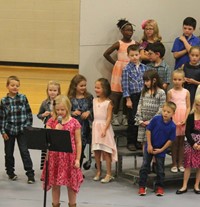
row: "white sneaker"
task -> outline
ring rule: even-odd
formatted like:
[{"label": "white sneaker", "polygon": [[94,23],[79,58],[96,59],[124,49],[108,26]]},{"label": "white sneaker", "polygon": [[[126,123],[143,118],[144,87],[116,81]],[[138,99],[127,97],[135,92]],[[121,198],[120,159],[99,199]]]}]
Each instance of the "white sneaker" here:
[{"label": "white sneaker", "polygon": [[180,168],[179,166],[179,171],[183,173],[185,170],[185,169],[182,165]]},{"label": "white sneaker", "polygon": [[115,126],[119,126],[120,124],[118,120],[118,115],[117,114],[113,114],[112,125]]},{"label": "white sneaker", "polygon": [[178,172],[178,168],[175,166],[171,168],[171,172],[176,173]]}]

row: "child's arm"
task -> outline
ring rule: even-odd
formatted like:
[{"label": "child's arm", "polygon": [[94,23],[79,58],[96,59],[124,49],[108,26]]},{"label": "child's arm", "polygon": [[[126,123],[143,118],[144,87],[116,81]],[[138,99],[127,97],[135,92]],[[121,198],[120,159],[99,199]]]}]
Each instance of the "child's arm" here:
[{"label": "child's arm", "polygon": [[147,152],[150,154],[154,153],[153,152],[153,147],[151,141],[151,131],[147,129],[146,131],[147,143]]},{"label": "child's arm", "polygon": [[167,100],[165,101],[171,101],[172,97],[171,95],[171,91],[170,89],[167,93]]},{"label": "child's arm", "polygon": [[112,112],[113,106],[111,103],[111,101],[108,106],[107,113],[106,123],[104,129],[103,127],[101,136],[104,137],[105,137],[107,129],[108,129],[111,123],[112,116]]},{"label": "child's arm", "polygon": [[32,112],[27,98],[28,97],[24,96],[25,98],[25,104],[27,117],[26,124],[24,125],[28,126],[32,126],[33,120]]},{"label": "child's arm", "polygon": [[38,113],[37,116],[39,119],[44,120],[45,117],[49,116],[51,112],[50,111],[46,111],[45,106],[44,107],[45,103],[44,101],[41,105]]},{"label": "child's arm", "polygon": [[146,126],[144,123],[145,120],[143,120],[142,113],[141,109],[143,101],[143,97],[141,94],[137,109],[137,112],[135,118],[135,125],[139,125],[143,127],[147,127]]},{"label": "child's arm", "polygon": [[115,43],[105,51],[103,55],[106,59],[108,61],[112,64],[114,65],[116,61],[111,57],[111,55],[114,51],[119,49],[119,42],[117,42]]},{"label": "child's arm", "polygon": [[162,90],[160,94],[159,103],[159,108],[156,114],[157,115],[162,113],[162,109],[163,105],[166,101],[166,95],[165,91]]},{"label": "child's arm", "polygon": [[75,132],[75,136],[76,150],[76,156],[75,165],[73,165],[77,168],[81,167],[80,166],[80,160],[82,147],[81,138],[81,129],[79,128],[80,129],[76,129]]},{"label": "child's arm", "polygon": [[187,52],[188,53],[192,46],[191,46],[187,40],[184,35],[180,36],[179,38],[183,43]]},{"label": "child's arm", "polygon": [[187,91],[186,100],[186,111],[185,118],[181,123],[181,125],[184,125],[186,122],[188,116],[190,112],[190,107],[191,109],[190,104],[190,95],[189,91]]},{"label": "child's arm", "polygon": [[172,142],[171,140],[168,140],[162,148],[157,148],[153,149],[153,153],[151,154],[156,154],[154,155],[162,153],[164,151],[171,146]]}]

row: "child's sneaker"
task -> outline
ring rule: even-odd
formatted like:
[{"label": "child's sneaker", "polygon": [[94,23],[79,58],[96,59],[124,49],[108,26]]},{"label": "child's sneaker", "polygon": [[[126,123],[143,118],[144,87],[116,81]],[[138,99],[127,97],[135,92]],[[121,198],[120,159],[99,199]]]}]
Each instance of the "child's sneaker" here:
[{"label": "child's sneaker", "polygon": [[164,189],[162,187],[158,187],[156,191],[156,196],[163,196],[164,194]]},{"label": "child's sneaker", "polygon": [[145,196],[146,194],[146,189],[148,188],[144,187],[140,187],[138,193],[140,196]]},{"label": "child's sneaker", "polygon": [[13,181],[14,181],[18,178],[16,174],[14,173],[9,175],[8,174],[9,179]]},{"label": "child's sneaker", "polygon": [[36,183],[35,182],[35,180],[34,176],[29,176],[28,179],[27,183],[30,184]]}]

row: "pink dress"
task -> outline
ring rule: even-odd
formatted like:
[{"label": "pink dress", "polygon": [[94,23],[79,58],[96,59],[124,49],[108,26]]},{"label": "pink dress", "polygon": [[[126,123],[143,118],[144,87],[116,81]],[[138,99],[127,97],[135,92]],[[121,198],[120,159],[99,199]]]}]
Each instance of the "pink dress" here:
[{"label": "pink dress", "polygon": [[94,99],[93,100],[93,104],[94,120],[92,124],[92,151],[98,150],[105,151],[112,154],[112,161],[117,161],[117,150],[115,141],[114,136],[113,128],[112,127],[110,123],[110,125],[106,132],[106,136],[102,138],[101,135],[102,130],[104,127],[106,122],[108,105],[109,105],[110,101],[111,100],[106,100],[103,102],[98,102],[98,99],[96,98]]},{"label": "pink dress", "polygon": [[[48,190],[54,185],[63,186],[61,185],[67,186],[71,188],[76,192],[78,192],[81,184],[83,181],[83,176],[80,168],[78,168],[78,169],[74,167],[74,163],[76,158],[75,134],[75,130],[81,128],[80,124],[79,123],[76,119],[72,118],[67,122],[67,123],[63,124],[63,130],[66,130],[70,131],[71,141],[72,145],[73,153],[69,153],[59,152],[49,151],[49,164],[47,189]],[[54,130],[58,122],[57,121],[50,118],[47,123],[47,126],[50,126]],[[45,174],[46,166],[45,164],[42,174],[41,178],[44,182],[45,178]]]},{"label": "pink dress", "polygon": [[122,72],[124,67],[128,64],[129,60],[128,56],[127,55],[127,49],[129,45],[135,44],[135,42],[133,39],[130,43],[126,43],[120,40],[119,41],[119,50],[117,52],[117,60],[114,66],[112,71],[111,82],[111,90],[117,92],[122,92],[121,82]]},{"label": "pink dress", "polygon": [[[174,120],[175,124],[180,122],[184,120],[186,116],[186,102],[187,90],[183,88],[180,92],[180,90],[175,90],[173,89],[169,90],[171,91],[171,97],[172,97],[170,101],[171,101],[175,103],[177,107],[175,113],[173,117],[173,122]],[[181,125],[176,127],[176,136],[184,136],[185,134],[185,125]]]},{"label": "pink dress", "polygon": [[[194,150],[188,142],[185,142],[184,155],[184,167],[187,168],[200,168],[200,150]],[[194,129],[199,131],[199,133],[198,134],[192,133],[191,135],[193,140],[198,144],[200,144],[200,120],[195,120],[194,123]]]}]

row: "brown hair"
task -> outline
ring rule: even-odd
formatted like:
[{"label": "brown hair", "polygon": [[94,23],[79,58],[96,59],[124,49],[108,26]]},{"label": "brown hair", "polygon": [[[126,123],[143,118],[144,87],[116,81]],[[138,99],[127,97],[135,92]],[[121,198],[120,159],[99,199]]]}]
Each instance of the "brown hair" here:
[{"label": "brown hair", "polygon": [[8,86],[9,85],[11,80],[14,80],[20,83],[20,81],[18,77],[16,76],[9,76],[7,79],[6,86]]}]

